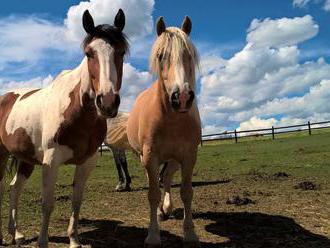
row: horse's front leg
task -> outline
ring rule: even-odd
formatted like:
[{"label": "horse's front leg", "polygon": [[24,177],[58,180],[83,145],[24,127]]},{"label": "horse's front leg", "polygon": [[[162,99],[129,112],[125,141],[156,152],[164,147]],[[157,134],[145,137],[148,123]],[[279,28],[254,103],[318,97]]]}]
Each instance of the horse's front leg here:
[{"label": "horse's front leg", "polygon": [[41,248],[48,248],[48,230],[50,219],[51,214],[54,208],[54,202],[55,204],[54,195],[55,183],[56,183],[59,165],[64,161],[65,161],[72,156],[72,151],[65,147],[59,147],[55,148],[49,149],[44,152],[44,155],[42,169],[42,224],[37,243],[37,246]]},{"label": "horse's front leg", "polygon": [[184,242],[186,247],[199,247],[199,240],[197,235],[196,235],[192,218],[192,200],[193,196],[192,181],[193,170],[195,165],[196,159],[196,153],[189,153],[190,157],[183,161],[181,168],[182,172],[182,181],[181,185],[180,194],[184,207],[184,217],[183,224]]},{"label": "horse's front leg", "polygon": [[174,161],[170,161],[172,162],[169,162],[165,165],[166,167],[164,171],[162,181],[163,179],[164,193],[164,198],[163,203],[159,206],[158,217],[159,221],[164,221],[168,219],[172,213],[173,209],[173,201],[171,195],[171,185],[173,177],[176,171],[180,168],[180,164]]},{"label": "horse's front leg", "polygon": [[148,198],[150,207],[150,222],[148,230],[148,235],[145,241],[145,246],[150,247],[158,247],[161,243],[159,226],[157,216],[157,209],[159,205],[161,197],[161,193],[159,187],[158,177],[159,165],[158,159],[155,158],[148,149],[144,149],[142,159],[142,163],[146,170],[148,178],[149,184]]},{"label": "horse's front leg", "polygon": [[73,184],[72,209],[72,213],[69,224],[68,229],[68,234],[70,241],[70,248],[74,248],[81,247],[78,237],[78,228],[79,214],[82,201],[85,184],[91,172],[96,165],[97,159],[97,154],[90,158],[83,164],[76,166],[75,174]]},{"label": "horse's front leg", "polygon": [[18,203],[20,195],[27,180],[31,175],[34,169],[34,165],[31,165],[21,161],[19,161],[18,164],[17,172],[14,178],[10,184],[10,201],[9,216],[8,233],[13,236],[12,237],[13,239],[12,243],[18,245],[19,245],[24,242],[24,235],[20,232],[18,230],[17,216],[18,214]]},{"label": "horse's front leg", "polygon": [[1,140],[0,142],[0,247],[3,243],[2,226],[2,210],[1,212],[2,206],[2,201],[4,188],[3,181],[6,169],[6,165],[9,155],[8,151],[1,145]]}]

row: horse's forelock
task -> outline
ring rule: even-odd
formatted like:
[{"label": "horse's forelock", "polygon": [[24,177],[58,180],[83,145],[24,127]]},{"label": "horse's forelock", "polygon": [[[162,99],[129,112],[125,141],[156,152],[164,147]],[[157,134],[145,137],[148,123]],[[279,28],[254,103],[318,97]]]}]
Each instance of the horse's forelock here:
[{"label": "horse's forelock", "polygon": [[101,25],[98,25],[95,29],[92,35],[91,34],[87,34],[82,44],[83,49],[85,49],[87,45],[89,45],[95,38],[99,38],[103,39],[112,46],[112,47],[117,46],[121,47],[125,52],[129,52],[129,45],[128,40],[125,34],[117,28],[113,26],[105,24]]},{"label": "horse's forelock", "polygon": [[157,38],[153,46],[152,51],[150,57],[150,69],[154,74],[159,74],[159,62],[160,64],[159,56],[161,56],[161,62],[168,64],[173,64],[182,62],[182,56],[186,50],[191,57],[193,64],[198,67],[199,65],[199,57],[197,51],[195,47],[189,38],[180,28],[174,27],[169,27]]}]

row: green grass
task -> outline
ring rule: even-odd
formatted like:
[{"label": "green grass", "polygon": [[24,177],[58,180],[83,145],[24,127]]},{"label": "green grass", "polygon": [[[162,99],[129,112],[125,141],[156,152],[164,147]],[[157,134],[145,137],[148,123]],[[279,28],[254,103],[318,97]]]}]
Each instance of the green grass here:
[{"label": "green grass", "polygon": [[257,170],[261,172],[272,173],[280,171],[286,171],[296,176],[305,177],[316,177],[322,180],[329,180],[330,170],[330,132],[319,132],[311,136],[304,134],[297,135],[287,134],[273,140],[257,138],[254,140],[241,139],[237,144],[226,141],[222,143],[206,142],[200,150],[198,164],[199,169],[209,167],[226,171],[230,175],[246,173],[252,170]]},{"label": "green grass", "polygon": [[[195,193],[194,202],[196,228],[201,238],[203,247],[327,247],[330,243],[330,131],[317,131],[311,136],[304,134],[278,136],[274,141],[266,137],[242,139],[236,144],[231,141],[205,143],[200,147],[193,180],[198,183],[194,188]],[[113,190],[117,182],[117,175],[111,153],[106,152],[100,159],[88,182],[81,214],[82,222],[80,228],[81,238],[86,247],[142,247],[148,224],[147,181],[139,162],[133,154],[128,154],[129,169],[133,180],[133,192],[125,193],[118,193]],[[71,188],[74,166],[61,166],[56,189],[56,205],[50,229],[51,247],[67,247],[66,231],[70,210],[70,200]],[[40,196],[41,188],[41,169],[37,166],[21,197],[19,225],[29,240],[28,245],[33,244],[37,236],[41,220]],[[180,218],[176,214],[174,219],[162,224],[165,247],[178,247],[178,239],[182,235]],[[227,205],[226,200],[234,196],[247,197],[256,203],[243,206]],[[317,190],[306,191],[294,188],[298,184],[309,180],[318,186]],[[3,222],[7,224],[8,198],[8,186],[7,187],[3,208]],[[173,191],[175,206],[182,207],[177,186]],[[289,178],[275,178],[274,173],[283,172],[288,174]],[[176,183],[181,180],[178,172],[175,178]],[[10,242],[10,237],[6,235],[6,240]],[[6,180],[8,184],[10,180],[9,175]]]}]

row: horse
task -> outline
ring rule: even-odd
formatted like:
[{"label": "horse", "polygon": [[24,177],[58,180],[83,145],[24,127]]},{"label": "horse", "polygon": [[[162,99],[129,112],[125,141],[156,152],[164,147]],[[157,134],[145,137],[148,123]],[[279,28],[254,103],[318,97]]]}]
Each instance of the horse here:
[{"label": "horse", "polygon": [[[162,16],[157,21],[156,28],[158,37],[153,45],[150,57],[150,70],[159,77],[152,85],[138,96],[128,118],[127,129],[128,140],[131,146],[140,156],[141,164],[145,168],[149,184],[148,198],[150,207],[150,222],[147,236],[145,240],[145,245],[150,247],[157,246],[161,244],[159,225],[157,216],[162,212],[158,207],[161,199],[161,193],[158,180],[159,166],[167,161],[170,173],[180,167],[182,179],[180,193],[184,208],[183,232],[184,236],[184,244],[188,246],[199,246],[199,239],[194,229],[191,206],[193,197],[192,180],[193,170],[196,162],[198,146],[201,140],[201,121],[195,98],[195,72],[199,62],[197,51],[189,37],[192,29],[192,22],[187,15],[180,28],[174,27],[167,27]],[[165,201],[170,195],[165,189]],[[174,175],[167,175],[170,179]]]},{"label": "horse", "polygon": [[116,191],[121,192],[127,191],[131,191],[131,178],[129,173],[128,168],[125,151],[131,149],[128,142],[126,129],[127,127],[127,122],[129,114],[124,112],[119,112],[117,118],[107,119],[107,134],[105,139],[104,144],[109,147],[113,154],[114,160],[116,165],[117,173],[118,171],[119,182],[116,187]]},{"label": "horse", "polygon": [[[42,165],[42,223],[37,243],[39,247],[48,247],[48,230],[50,218],[54,207],[54,190],[59,164],[76,164],[73,187],[72,204],[72,211],[67,232],[70,240],[70,248],[81,247],[78,237],[78,222],[84,187],[92,169],[96,166],[96,158],[97,150],[105,138],[107,129],[106,118],[112,118],[117,115],[120,102],[119,94],[122,82],[123,64],[124,57],[129,48],[126,36],[123,32],[125,24],[125,14],[120,8],[112,25],[104,24],[95,26],[93,18],[87,9],[84,13],[82,19],[83,27],[87,34],[82,44],[85,55],[80,65],[73,70],[61,73],[48,87],[41,89],[19,89],[0,96],[0,190],[3,191],[3,181],[6,161],[10,153],[20,160],[17,174],[11,183],[10,196],[10,213],[8,229],[13,238],[13,243],[21,243],[24,239],[24,235],[18,230],[17,217],[18,198],[26,181],[32,173],[35,164]],[[0,237],[2,241],[2,233],[0,229]]]}]

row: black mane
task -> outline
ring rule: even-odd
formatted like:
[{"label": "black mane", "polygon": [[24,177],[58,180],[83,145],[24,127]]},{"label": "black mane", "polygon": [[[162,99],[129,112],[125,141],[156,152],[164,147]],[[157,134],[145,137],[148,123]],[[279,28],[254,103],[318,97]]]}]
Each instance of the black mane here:
[{"label": "black mane", "polygon": [[130,51],[129,50],[129,45],[128,40],[125,34],[117,28],[113,26],[106,24],[102,24],[104,25],[99,25],[94,29],[93,34],[88,34],[85,38],[82,44],[83,48],[85,48],[93,39],[94,38],[99,38],[103,39],[108,42],[111,46],[118,46],[122,48],[126,52]]}]

